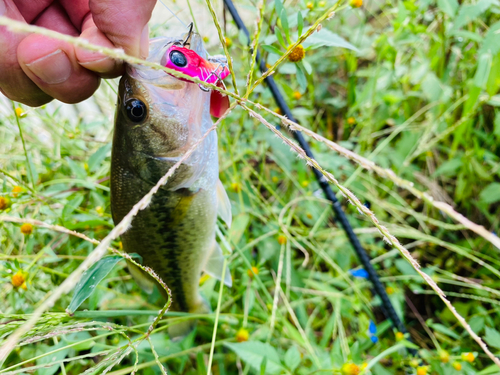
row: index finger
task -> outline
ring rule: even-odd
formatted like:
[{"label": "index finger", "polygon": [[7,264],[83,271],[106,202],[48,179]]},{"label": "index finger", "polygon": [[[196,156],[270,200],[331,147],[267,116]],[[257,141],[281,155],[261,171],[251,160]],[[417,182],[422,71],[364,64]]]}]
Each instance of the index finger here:
[{"label": "index finger", "polygon": [[149,34],[147,24],[149,22],[156,0],[143,0],[139,2],[136,0],[90,0],[89,4],[93,19],[97,27],[116,47],[120,47],[124,49],[125,53],[137,57],[146,58],[148,54],[149,40]]}]

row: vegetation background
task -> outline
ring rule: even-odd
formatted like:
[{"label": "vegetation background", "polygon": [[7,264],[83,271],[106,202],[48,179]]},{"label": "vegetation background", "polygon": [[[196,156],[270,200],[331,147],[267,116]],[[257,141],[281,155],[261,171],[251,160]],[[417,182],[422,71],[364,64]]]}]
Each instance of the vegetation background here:
[{"label": "vegetation background", "polygon": [[[212,278],[202,277],[201,290],[215,312],[201,319],[196,329],[181,341],[170,341],[165,328],[176,319],[194,319],[186,314],[168,315],[145,334],[164,303],[158,293],[147,295],[132,280],[121,257],[110,257],[98,264],[103,281],[82,283],[79,290],[92,291],[72,317],[65,313],[76,292],[64,293],[24,336],[0,367],[0,374],[155,374],[296,374],[329,373],[356,374],[500,374],[500,370],[456,320],[455,316],[397,249],[385,241],[367,214],[338,195],[365,249],[369,252],[391,299],[409,332],[406,337],[388,323],[345,235],[335,222],[309,167],[259,121],[237,106],[219,126],[220,176],[231,198],[234,221],[230,230],[220,223],[220,241],[234,252],[228,258],[234,286],[229,290]],[[500,3],[496,0],[414,0],[371,3],[297,0],[260,2],[241,0],[236,4],[255,38],[256,20],[262,20],[259,43],[270,66],[285,56],[273,75],[301,125],[413,183],[414,188],[444,202],[487,230],[482,236],[469,230],[472,225],[457,222],[430,200],[396,185],[397,177],[364,168],[322,142],[309,137],[318,163],[354,194],[411,253],[426,274],[440,286],[459,313],[495,354],[500,352],[499,248],[493,245],[500,225]],[[64,232],[61,226],[100,241],[113,229],[109,206],[109,165],[117,80],[104,82],[91,100],[72,106],[55,102],[34,110],[0,97],[0,251],[0,336],[3,345],[95,249],[95,244]],[[217,2],[214,9],[221,23],[240,94],[245,92],[252,59],[246,39]],[[168,4],[186,24],[193,18],[213,55],[221,52],[217,29],[204,1],[193,0],[189,3]],[[151,36],[179,34],[184,27],[159,5],[151,24]],[[290,62],[291,45],[322,17],[321,27],[301,43],[306,56],[298,62]],[[266,86],[258,85],[248,98],[272,110],[278,111]],[[260,109],[254,109],[273,125],[280,120]],[[410,357],[407,347],[418,348],[418,357]],[[261,76],[253,71],[252,82]],[[121,248],[118,239],[111,246]],[[227,78],[229,91],[235,90]]]}]

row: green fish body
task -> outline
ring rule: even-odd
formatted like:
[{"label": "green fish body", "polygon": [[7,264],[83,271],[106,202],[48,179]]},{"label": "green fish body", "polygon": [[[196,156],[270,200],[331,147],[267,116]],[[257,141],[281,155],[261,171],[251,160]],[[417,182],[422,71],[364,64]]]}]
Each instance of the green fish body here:
[{"label": "green fish body", "polygon": [[[198,290],[200,276],[202,271],[221,279],[224,258],[215,236],[218,213],[229,226],[231,219],[230,203],[218,177],[217,135],[212,131],[168,181],[153,197],[151,203],[134,218],[130,227],[122,236],[123,249],[129,253],[138,253],[143,259],[143,265],[151,267],[169,287],[172,293],[172,310],[196,313],[209,311],[207,304],[201,297]],[[127,67],[127,72],[120,81],[113,141],[111,169],[111,209],[115,224],[119,223],[132,208],[158,181],[206,132],[213,125],[210,114],[210,93],[201,90],[197,84],[181,81],[161,71],[137,65]],[[149,61],[160,63],[174,38],[159,38],[150,41]],[[138,268],[129,263],[130,272],[145,291],[152,291],[155,281]],[[200,36],[193,33],[189,46],[202,57],[206,56]],[[231,286],[231,276],[227,270],[224,282]]]}]

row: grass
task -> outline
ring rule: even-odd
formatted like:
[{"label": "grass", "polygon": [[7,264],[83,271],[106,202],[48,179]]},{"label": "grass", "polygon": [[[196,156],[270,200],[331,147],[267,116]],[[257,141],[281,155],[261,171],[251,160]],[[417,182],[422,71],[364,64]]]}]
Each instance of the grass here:
[{"label": "grass", "polygon": [[[109,208],[109,148],[116,88],[115,80],[103,85],[86,107],[53,104],[37,109],[22,108],[28,115],[17,115],[9,101],[0,106],[2,196],[9,205],[2,213],[0,270],[2,306],[2,373],[58,373],[159,374],[354,373],[364,367],[364,373],[499,373],[492,360],[500,348],[498,326],[498,240],[500,189],[499,141],[500,137],[499,88],[498,4],[492,1],[458,4],[450,0],[430,4],[422,1],[379,4],[379,8],[355,9],[343,3],[318,2],[281,4],[279,0],[274,4],[243,4],[260,16],[255,34],[268,59],[269,66],[302,127],[276,114],[275,106],[251,60],[251,52],[230,22],[225,29],[216,20],[217,9],[210,8],[222,44],[233,60],[233,86],[228,89],[234,108],[218,125],[221,178],[233,203],[233,225],[229,231],[221,224],[218,239],[234,252],[227,259],[235,285],[229,290],[212,279],[204,279],[200,290],[216,312],[201,319],[195,331],[180,342],[170,342],[165,329],[175,321],[201,318],[193,315],[171,314],[158,293],[144,295],[127,273],[124,262],[119,263],[73,316],[64,313],[72,297],[71,292],[83,271],[108,252],[108,247],[119,249],[118,239],[135,213],[113,229]],[[404,319],[420,358],[410,358],[404,347],[410,345],[385,319],[367,281],[348,272],[359,265],[346,237],[331,219],[331,210],[306,164],[316,167],[347,198],[342,201],[358,236],[372,257],[398,313]],[[279,123],[304,132],[311,140],[317,160],[309,160],[288,134],[274,128]],[[306,47],[306,59],[294,64],[286,58],[299,43]],[[20,271],[26,280],[26,289],[14,285],[12,276]],[[32,234],[20,233],[20,222],[34,225]],[[166,33],[163,25],[153,25],[154,34]],[[358,51],[343,48],[347,39]],[[136,208],[146,205],[153,189]],[[118,52],[100,49],[113,57]],[[165,182],[172,170],[158,184]]]}]

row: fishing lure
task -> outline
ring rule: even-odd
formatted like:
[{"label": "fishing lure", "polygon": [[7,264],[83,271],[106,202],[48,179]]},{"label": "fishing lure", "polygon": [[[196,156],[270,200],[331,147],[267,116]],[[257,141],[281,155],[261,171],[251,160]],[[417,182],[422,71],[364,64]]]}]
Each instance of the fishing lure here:
[{"label": "fishing lure", "polygon": [[[227,59],[221,55],[212,56],[204,59],[193,50],[189,48],[192,35],[193,23],[190,23],[188,34],[184,41],[180,40],[173,42],[170,48],[166,52],[161,64],[168,68],[199,79],[204,82],[215,85],[221,88],[226,89],[223,81],[230,73],[228,68]],[[211,93],[211,114],[215,117],[220,117],[226,112],[229,107],[229,98],[218,91],[214,90]],[[200,84],[199,87],[204,91],[211,91]],[[187,81],[187,80],[180,78],[180,80]]]}]

